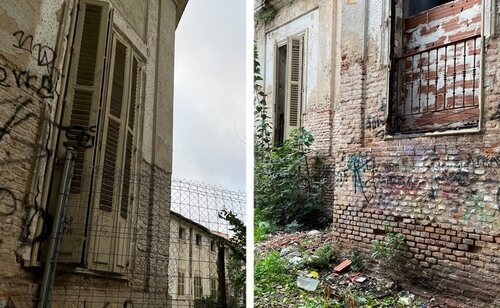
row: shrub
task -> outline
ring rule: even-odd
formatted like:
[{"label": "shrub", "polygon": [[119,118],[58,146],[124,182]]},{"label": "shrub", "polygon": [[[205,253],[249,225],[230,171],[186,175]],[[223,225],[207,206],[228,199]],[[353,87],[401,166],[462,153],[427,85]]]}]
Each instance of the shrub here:
[{"label": "shrub", "polygon": [[307,159],[308,150],[314,138],[306,129],[301,128],[292,132],[289,139],[280,147],[272,147],[266,160],[256,163],[255,201],[257,209],[261,211],[263,218],[274,223],[277,227],[284,228],[289,225],[295,229],[304,227],[317,228],[325,227],[329,222],[322,203],[322,190],[324,182],[316,179],[310,174]]},{"label": "shrub", "polygon": [[333,250],[331,246],[327,245],[322,247],[317,250],[314,256],[308,261],[306,265],[315,269],[319,270],[328,268],[330,264],[334,262],[336,258],[336,254],[334,250]]},{"label": "shrub", "polygon": [[292,131],[288,139],[280,146],[273,146],[271,140],[272,127],[269,120],[266,96],[263,90],[260,64],[258,60],[258,52],[254,45],[254,81],[255,129],[254,150],[255,162],[254,166],[255,182],[254,189],[255,207],[262,214],[262,219],[282,229],[288,226],[290,230],[306,227],[316,228],[325,227],[329,222],[328,216],[322,204],[322,189],[324,182],[317,179],[312,175],[308,163],[307,157],[311,145],[314,139],[311,133],[302,128]]},{"label": "shrub", "polygon": [[254,213],[254,242],[258,242],[266,240],[269,236],[271,234],[277,230],[277,228],[271,223],[262,219],[262,216],[258,210],[257,208]]},{"label": "shrub", "polygon": [[399,285],[404,276],[407,265],[407,254],[409,250],[405,240],[405,236],[400,233],[394,233],[391,232],[387,233],[384,241],[380,241],[376,240],[372,241],[372,257],[378,262],[376,269],[379,273],[390,279],[395,283]]},{"label": "shrub", "polygon": [[254,273],[254,277],[255,291],[256,295],[260,295],[271,292],[279,285],[279,286],[294,284],[293,277],[289,270],[287,268],[287,261],[281,258],[277,251],[273,251],[263,259],[255,262]]},{"label": "shrub", "polygon": [[352,261],[351,266],[350,266],[353,271],[361,271],[364,267],[364,261],[358,250],[355,248],[351,248],[348,253],[348,258]]}]

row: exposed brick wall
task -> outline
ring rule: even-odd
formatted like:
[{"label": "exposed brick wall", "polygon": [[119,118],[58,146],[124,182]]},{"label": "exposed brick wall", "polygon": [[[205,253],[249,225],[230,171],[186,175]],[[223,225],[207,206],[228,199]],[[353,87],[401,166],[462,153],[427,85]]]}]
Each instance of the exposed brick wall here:
[{"label": "exposed brick wall", "polygon": [[[498,286],[493,282],[498,280],[499,263],[498,252],[498,245],[500,241],[500,236],[493,236],[491,232],[483,231],[454,224],[440,223],[389,214],[385,210],[369,208],[361,209],[354,206],[344,205],[336,205],[334,212],[335,225],[334,235],[343,241],[353,243],[366,253],[370,252],[372,240],[383,240],[386,231],[403,233],[413,255],[410,267],[415,280],[435,283],[440,290],[454,291],[462,296],[463,301],[477,300],[491,303],[495,298],[498,292]],[[470,305],[482,305],[476,301],[472,301]]]},{"label": "exposed brick wall", "polygon": [[[44,264],[37,264],[42,258],[37,249],[37,242],[46,244],[51,225],[45,210],[48,203],[45,199],[50,176],[48,169],[52,162],[47,163],[45,159],[53,154],[60,115],[56,115],[60,94],[65,85],[60,83],[68,42],[73,1],[55,0],[51,1],[23,1],[23,6],[15,1],[7,1],[0,20],[0,242],[0,306],[7,298],[17,307],[36,307]],[[168,279],[168,244],[170,209],[170,173],[143,160],[136,163],[141,166],[141,173],[133,184],[140,187],[134,208],[128,214],[135,219],[129,231],[132,249],[123,248],[130,256],[130,275],[125,278],[116,275],[91,272],[84,269],[59,265],[54,288],[54,306],[61,306],[61,301],[70,306],[90,304],[104,306],[107,301],[113,306],[123,307],[129,298],[133,299],[135,306],[167,305]],[[146,24],[155,31],[148,31],[149,39],[141,42],[125,22],[126,17],[116,13],[114,21],[124,35],[135,43],[139,51],[145,54],[146,47],[155,55],[158,1],[151,1],[148,8],[150,18]],[[152,129],[143,130],[144,141],[137,151],[150,160],[151,152]],[[165,75],[169,79],[173,78],[173,69],[167,68],[156,71],[157,64],[154,57],[148,57],[148,73]],[[145,97],[155,97],[155,82],[147,82]],[[161,28],[173,38],[174,27],[172,23]],[[154,99],[147,99],[143,109],[154,109]],[[171,13],[175,11],[173,1],[162,6]],[[156,138],[163,138],[167,131],[158,131]],[[131,7],[129,13],[138,13],[135,7]],[[153,123],[152,118],[145,117],[147,124]]]},{"label": "exposed brick wall", "polygon": [[[331,203],[334,215],[333,221],[334,237],[369,254],[372,239],[384,239],[384,221],[390,224],[389,231],[404,233],[411,250],[411,262],[413,279],[422,282],[422,286],[444,291],[473,307],[477,306],[490,307],[498,303],[500,271],[500,211],[500,132],[498,68],[498,38],[491,39],[486,45],[484,63],[485,67],[483,113],[484,131],[474,134],[461,134],[442,136],[419,136],[387,138],[385,115],[388,101],[386,91],[387,80],[386,70],[378,64],[378,43],[369,40],[365,57],[360,56],[359,46],[349,41],[353,39],[352,33],[342,33],[341,53],[342,65],[340,75],[340,100],[334,103],[331,148],[333,164],[334,199]],[[331,124],[323,123],[325,131]],[[307,118],[310,123],[320,122]]]}]

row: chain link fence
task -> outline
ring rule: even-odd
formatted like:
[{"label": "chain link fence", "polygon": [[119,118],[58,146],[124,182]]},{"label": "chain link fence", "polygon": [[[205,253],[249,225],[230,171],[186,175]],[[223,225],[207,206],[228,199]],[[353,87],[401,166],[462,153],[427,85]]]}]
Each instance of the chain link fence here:
[{"label": "chain link fence", "polygon": [[68,165],[75,167],[67,172],[54,170],[54,176],[62,178],[58,192],[51,192],[49,212],[52,218],[50,229],[44,226],[47,239],[38,247],[40,261],[45,270],[40,289],[39,307],[244,307],[245,286],[241,279],[245,275],[244,260],[236,257],[237,245],[233,244],[233,227],[224,217],[224,213],[231,213],[244,222],[246,197],[244,193],[187,180],[171,179],[170,175],[144,164],[141,174],[101,171],[95,168],[85,168],[85,162],[71,160]]}]

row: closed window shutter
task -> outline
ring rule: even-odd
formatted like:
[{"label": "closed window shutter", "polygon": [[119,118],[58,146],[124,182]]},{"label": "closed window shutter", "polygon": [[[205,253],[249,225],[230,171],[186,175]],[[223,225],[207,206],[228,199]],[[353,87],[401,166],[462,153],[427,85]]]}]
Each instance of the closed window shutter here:
[{"label": "closed window shutter", "polygon": [[290,37],[288,41],[287,64],[287,89],[286,112],[285,116],[286,120],[286,134],[288,135],[293,129],[297,129],[300,125],[301,110],[302,92],[303,59],[303,37]]},{"label": "closed window shutter", "polygon": [[101,157],[98,169],[101,174],[98,193],[96,195],[96,204],[93,216],[89,249],[89,260],[88,268],[110,272],[115,271],[114,257],[116,248],[115,238],[122,236],[115,221],[121,197],[121,187],[123,179],[123,170],[122,170],[124,139],[126,132],[127,99],[128,95],[128,69],[129,65],[128,56],[130,52],[129,48],[116,37],[113,43],[113,53],[111,62],[110,93],[104,116],[104,126],[101,150]]},{"label": "closed window shutter", "polygon": [[[109,5],[104,3],[89,3],[83,0],[79,6],[72,52],[68,83],[68,88],[62,121],[62,126],[70,129],[62,132],[57,151],[58,157],[64,157],[67,146],[74,146],[77,150],[73,177],[65,216],[63,234],[60,249],[59,262],[80,263],[85,239],[85,231],[90,199],[93,164],[96,145],[89,142],[87,148],[81,146],[75,139],[82,129],[89,129],[95,133],[98,126],[98,115],[103,77],[104,65],[104,54],[106,46],[108,21],[109,17]],[[57,201],[57,188],[61,183],[61,167],[56,165],[54,169],[54,179],[52,186],[49,210],[53,209]]]},{"label": "closed window shutter", "polygon": [[120,208],[117,220],[117,229],[120,235],[116,237],[115,266],[115,271],[123,273],[126,271],[130,253],[131,229],[129,213],[130,207],[133,201],[134,181],[132,180],[135,167],[134,159],[135,157],[135,137],[134,139],[136,111],[139,104],[138,99],[140,74],[139,63],[135,55],[133,55],[130,76],[130,89],[128,109],[128,118],[126,128],[126,133],[123,164],[123,173]]}]

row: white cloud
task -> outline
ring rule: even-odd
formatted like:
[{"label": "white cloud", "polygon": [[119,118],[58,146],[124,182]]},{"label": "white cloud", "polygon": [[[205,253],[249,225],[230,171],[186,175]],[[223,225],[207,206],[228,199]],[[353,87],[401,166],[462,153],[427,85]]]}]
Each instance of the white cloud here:
[{"label": "white cloud", "polygon": [[238,190],[245,189],[245,77],[245,1],[209,0],[190,0],[176,32],[175,92],[174,103],[173,177],[186,178]]}]

